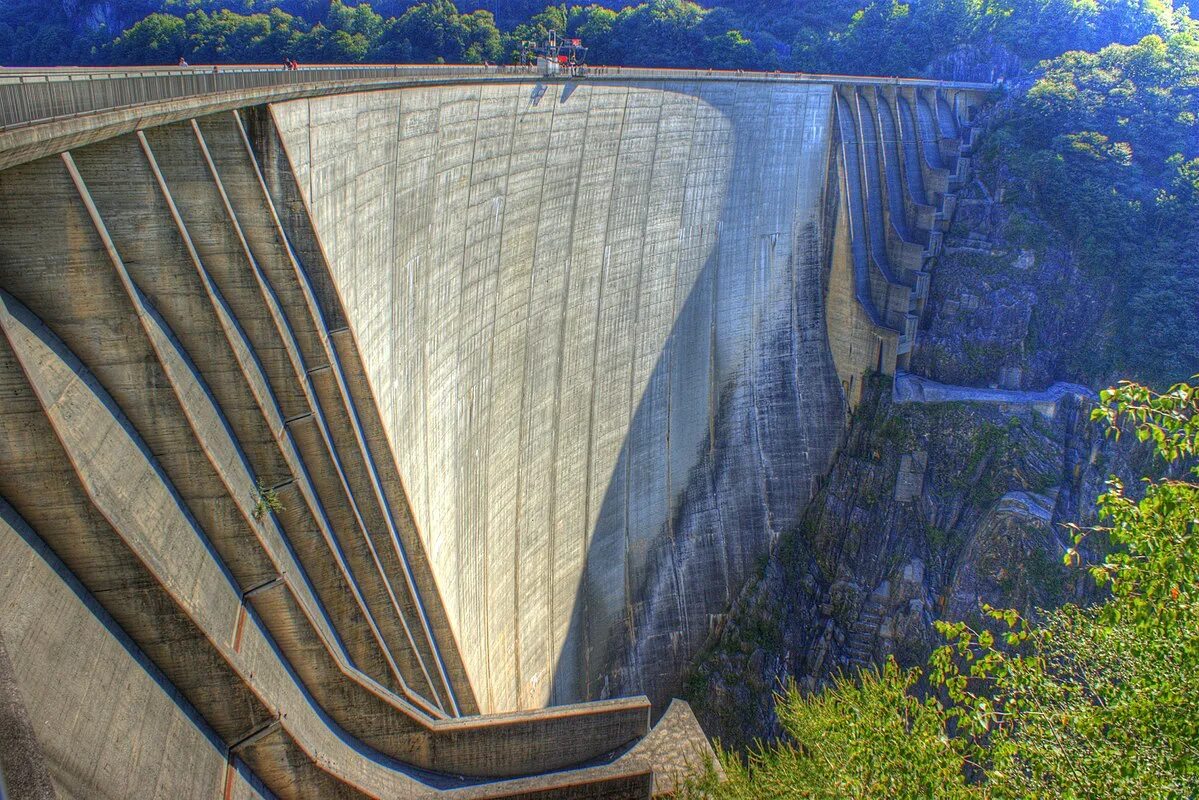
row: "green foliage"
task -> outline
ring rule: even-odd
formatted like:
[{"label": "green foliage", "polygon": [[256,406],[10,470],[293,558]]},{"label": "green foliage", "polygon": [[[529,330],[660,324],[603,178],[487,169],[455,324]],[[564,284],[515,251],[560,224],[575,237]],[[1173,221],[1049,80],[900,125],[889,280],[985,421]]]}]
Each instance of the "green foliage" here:
[{"label": "green foliage", "polygon": [[181,18],[165,14],[151,14],[128,30],[111,45],[110,53],[113,63],[131,63],[151,53],[155,59],[167,64],[188,49],[188,35],[186,23]]},{"label": "green foliage", "polygon": [[930,526],[925,529],[927,543],[930,551],[934,553],[940,553],[945,550],[950,540],[950,534],[945,529],[934,526]]},{"label": "green foliage", "polygon": [[1069,575],[1067,569],[1059,559],[1055,559],[1043,549],[1034,549],[1028,555],[1025,567],[1029,582],[1034,586],[1043,589],[1045,597],[1054,598],[1060,597]]},{"label": "green foliage", "polygon": [[351,63],[365,60],[384,29],[383,19],[367,5],[348,6],[337,0],[333,0],[324,19],[311,26],[301,19],[274,7],[269,12],[245,15],[222,9],[211,13],[201,9],[180,17],[163,14],[151,15],[133,25],[101,50],[105,61],[123,64],[170,63],[183,56],[193,63],[278,63],[288,56],[311,62]]},{"label": "green foliage", "polygon": [[[933,691],[919,690],[919,671],[901,672],[893,663],[854,682],[841,678],[819,694],[803,698],[793,687],[779,699],[779,716],[789,740],[753,750],[746,760],[722,752],[725,782],[714,768],[688,789],[688,796],[719,798],[800,797],[1187,798],[1199,791],[1199,484],[1186,480],[1147,481],[1142,498],[1134,500],[1114,478],[1099,502],[1101,528],[1075,531],[1076,546],[1097,530],[1116,546],[1108,557],[1089,569],[1111,591],[1105,601],[1087,609],[1070,605],[1043,613],[1035,625],[1015,611],[983,606],[985,624],[937,623],[949,643],[932,654],[927,673]],[[1193,464],[1199,445],[1199,389],[1181,383],[1162,393],[1126,382],[1103,393],[1094,418],[1105,423],[1111,437],[1130,429],[1173,468]],[[1079,563],[1082,551],[1077,546],[1066,554],[1067,564]]]},{"label": "green foliage", "polygon": [[[1085,378],[1102,379],[1117,371],[1161,387],[1186,377],[1184,365],[1199,363],[1199,304],[1194,289],[1199,271],[1199,149],[1195,121],[1199,114],[1199,46],[1191,34],[1176,34],[1166,39],[1151,34],[1132,46],[1108,46],[1096,53],[1072,52],[1041,66],[1029,90],[1012,98],[985,145],[984,161],[1016,178],[1009,201],[1032,210],[1064,240],[1088,279],[1103,285],[1110,305],[1099,327],[1116,331],[1107,345],[1081,364]],[[1014,228],[1009,234],[1027,246],[1039,245]]]},{"label": "green foliage", "polygon": [[1005,427],[986,420],[981,421],[976,431],[967,441],[969,452],[963,452],[964,460],[961,470],[949,480],[950,485],[965,495],[970,502],[977,506],[987,506],[1007,492],[1013,429],[1020,424],[1018,420],[1011,419]]},{"label": "green foliage", "polygon": [[[1100,517],[1109,524],[1102,531],[1123,548],[1111,554],[1105,562],[1091,569],[1099,583],[1109,585],[1116,600],[1107,610],[1109,619],[1135,624],[1139,630],[1158,631],[1163,626],[1199,624],[1199,512],[1199,484],[1185,480],[1144,481],[1144,496],[1138,501],[1129,496],[1120,481],[1113,477],[1099,503]],[[1180,383],[1160,394],[1138,384],[1122,383],[1119,387],[1104,391],[1092,418],[1106,422],[1109,435],[1119,437],[1122,423],[1130,426],[1140,441],[1151,443],[1156,454],[1167,463],[1193,463],[1199,446],[1199,388]],[[1199,658],[1199,637],[1195,638],[1193,655]],[[1189,476],[1199,476],[1199,466],[1191,466]],[[1075,536],[1080,542],[1087,532],[1078,530]],[[1067,557],[1078,557],[1075,549]]]},{"label": "green foliage", "polygon": [[777,619],[763,614],[754,614],[739,631],[740,635],[739,644],[746,646],[751,650],[776,651],[782,644],[782,634],[779,628]]},{"label": "green foliage", "polygon": [[989,796],[999,798],[1052,797],[1190,797],[1199,787],[1199,750],[1195,746],[1199,717],[1199,667],[1194,658],[1195,630],[1155,624],[1150,631],[1123,617],[1122,603],[1114,601],[1092,610],[1068,606],[1050,614],[1043,625],[1033,628],[1011,611],[985,608],[991,620],[1008,627],[999,636],[986,629],[975,630],[961,623],[941,626],[953,644],[934,653],[932,675],[948,692],[947,713],[959,738],[966,742],[970,759],[980,766]]},{"label": "green foliage", "polygon": [[983,421],[972,442],[972,449],[964,471],[972,478],[977,469],[982,465],[985,460],[994,455],[1009,443],[1009,434],[1007,429],[991,422]]},{"label": "green foliage", "polygon": [[503,50],[500,34],[489,11],[479,11],[469,14],[460,14],[451,0],[435,0],[412,7],[397,19],[389,21],[381,40],[373,50],[376,58],[385,62],[424,63],[439,61],[450,63],[478,63],[501,60]]},{"label": "green foliage", "polygon": [[260,481],[255,488],[255,504],[252,513],[255,520],[260,520],[268,513],[281,513],[285,509],[275,490],[265,486]]},{"label": "green foliage", "polygon": [[832,9],[794,33],[792,63],[798,69],[874,74],[910,74],[924,70],[930,63],[964,45],[986,49],[1001,46],[1029,65],[1073,50],[1094,50],[1114,42],[1131,44],[1150,34],[1165,36],[1194,29],[1185,9],[1177,11],[1164,2],[1132,4],[1124,0],[928,0],[906,3],[895,0],[873,0],[862,7],[848,6],[851,16],[845,21]]},{"label": "green foliage", "polygon": [[909,422],[899,413],[895,409],[891,409],[891,413],[887,414],[877,429],[879,437],[901,450],[907,450],[917,446],[918,439]]},{"label": "green foliage", "polygon": [[894,662],[888,662],[880,672],[866,672],[856,681],[841,677],[819,694],[805,697],[792,685],[778,701],[777,712],[792,741],[752,750],[744,762],[733,754],[723,752],[724,782],[713,769],[702,781],[682,793],[683,798],[713,797],[760,800],[771,798],[848,798],[920,797],[963,798],[982,796],[962,778],[963,751],[961,741],[944,736],[945,710],[933,699],[918,699],[911,690],[921,676],[919,670],[902,671]]},{"label": "green foliage", "polygon": [[[1160,0],[1134,4],[1126,0],[931,0],[905,3],[894,0],[783,0],[720,0],[719,5],[681,0],[607,0],[603,3],[546,5],[543,0],[510,0],[502,4],[481,0],[374,0],[367,2],[312,0],[130,0],[117,4],[94,0],[12,0],[0,5],[0,64],[98,63],[170,63],[183,54],[193,62],[276,63],[287,57],[330,62],[475,62],[511,58],[525,39],[538,39],[551,29],[584,39],[592,48],[592,63],[656,66],[774,69],[892,75],[920,73],[961,46],[1005,47],[1028,64],[1075,49],[1096,49],[1112,42],[1132,43],[1151,33],[1165,37],[1195,29],[1188,15]],[[178,24],[150,18],[156,14],[184,21],[185,33],[180,39]],[[501,15],[499,26],[491,14],[492,9]]]}]

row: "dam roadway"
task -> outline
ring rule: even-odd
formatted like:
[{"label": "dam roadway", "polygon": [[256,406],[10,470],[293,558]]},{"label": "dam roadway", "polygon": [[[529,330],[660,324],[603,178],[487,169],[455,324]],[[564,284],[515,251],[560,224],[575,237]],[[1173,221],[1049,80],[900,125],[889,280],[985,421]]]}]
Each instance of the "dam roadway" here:
[{"label": "dam roadway", "polygon": [[[169,796],[254,796],[264,787],[279,796],[645,796],[708,751],[689,709],[670,702],[690,662],[763,554],[797,520],[839,443],[864,371],[904,364],[951,195],[969,162],[961,138],[984,87],[933,82],[667,70],[599,70],[584,80],[547,80],[525,71],[459,67],[321,68],[292,72],[258,69],[0,73],[0,535],[0,634],[52,783],[61,796],[94,796],[105,779]],[[910,126],[910,108],[939,110]],[[164,746],[187,756],[154,759]]]}]

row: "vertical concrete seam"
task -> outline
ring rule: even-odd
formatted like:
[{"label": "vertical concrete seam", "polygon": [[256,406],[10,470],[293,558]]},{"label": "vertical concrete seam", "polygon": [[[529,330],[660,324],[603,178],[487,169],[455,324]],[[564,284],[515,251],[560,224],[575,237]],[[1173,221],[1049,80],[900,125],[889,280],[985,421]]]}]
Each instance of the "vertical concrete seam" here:
[{"label": "vertical concrete seam", "polygon": [[[589,86],[586,92],[588,109],[585,115],[583,134],[573,185],[567,243],[567,255],[562,302],[560,308],[557,347],[554,404],[554,420],[561,420],[563,364],[567,323],[574,264],[573,247],[578,207],[579,191],[590,124],[592,103],[595,93]],[[549,507],[549,519],[551,527],[549,564],[556,564],[557,552],[557,529],[555,525],[557,510],[558,459],[560,436],[559,428],[555,424],[551,452],[551,466],[550,481],[555,490],[550,492]],[[547,614],[552,632],[557,630],[556,619],[557,615],[556,580],[551,580]],[[554,658],[552,647],[547,649],[547,674],[553,676]],[[557,655],[558,660],[564,657],[565,641],[559,644],[562,649]],[[557,687],[551,687],[551,695],[556,693]]]},{"label": "vertical concrete seam", "polygon": [[[591,590],[589,583],[588,570],[592,497],[592,468],[595,434],[596,396],[592,391],[590,401],[585,477],[586,496],[582,544],[583,562],[580,586],[582,614],[581,619],[581,652],[583,688],[583,697],[589,699],[591,695],[590,645],[591,633],[588,621],[589,598]],[[602,316],[605,284],[610,264],[610,247],[608,243],[612,225],[613,205],[609,200],[608,217],[605,223],[600,276],[593,333],[592,367],[591,386],[595,384],[598,367],[599,333]],[[613,161],[612,173],[608,182],[610,196],[614,186],[619,167],[620,153],[623,148],[625,124],[627,120],[630,88],[626,86],[619,131],[617,139],[618,145]]]},{"label": "vertical concrete seam", "polygon": [[[518,428],[517,451],[517,476],[515,494],[514,534],[515,538],[514,557],[516,561],[513,572],[514,637],[517,705],[522,706],[521,698],[523,682],[523,670],[521,658],[520,594],[521,576],[519,556],[520,550],[523,502],[523,481],[525,468],[523,456],[523,449],[525,432],[524,413],[532,353],[532,349],[526,340],[524,353],[524,378],[521,383],[521,393],[517,418]],[[540,238],[537,234],[544,199],[549,158],[553,142],[553,132],[558,102],[553,102],[550,113],[550,123],[547,130],[538,201],[538,211],[533,224],[534,232],[529,274],[529,286],[525,308],[525,327],[526,339],[528,334],[528,321],[532,313],[533,286],[536,279],[537,251]],[[513,147],[509,154],[509,177],[511,170],[512,151],[515,147],[516,118],[514,114],[513,135]],[[552,540],[552,530],[548,538]]]},{"label": "vertical concrete seam", "polygon": [[[749,393],[751,397],[753,420],[750,430],[753,450],[757,457],[753,470],[761,500],[763,527],[769,537],[773,538],[769,484],[767,473],[771,466],[762,442],[762,413],[759,401],[760,375],[760,359],[757,355],[762,337],[761,328],[765,325],[762,307],[762,296],[769,293],[769,274],[773,261],[778,231],[767,233],[759,231],[757,239],[757,263],[751,274],[752,292],[751,296],[750,335]],[[782,90],[777,86],[771,88],[771,113],[781,105],[775,100]],[[785,131],[790,130],[789,126],[777,125]],[[770,130],[776,129],[773,118]],[[766,236],[772,237],[768,244]]]},{"label": "vertical concrete seam", "polygon": [[[502,294],[503,268],[502,258],[505,224],[507,219],[512,157],[516,146],[515,133],[520,115],[514,107],[504,179],[503,204],[495,252],[494,274],[498,290],[492,306],[492,317],[489,326],[488,356],[486,364],[494,370],[495,358],[496,326]],[[481,571],[484,581],[484,595],[485,600],[484,623],[487,654],[485,658],[489,675],[489,705],[494,709],[496,676],[491,675],[491,619],[489,603],[492,580],[489,567],[492,517],[490,513],[491,505],[490,481],[487,480],[483,490],[484,503],[480,511],[483,529],[484,556],[481,560]],[[467,271],[466,262],[469,232],[469,218],[474,192],[473,174],[478,142],[482,101],[485,87],[480,87],[476,119],[475,137],[472,144],[471,179],[468,183],[467,225],[464,237],[463,274]],[[515,673],[512,687],[518,699],[520,687],[518,614],[513,608],[513,663]],[[485,477],[489,476],[491,465],[491,436],[486,438],[485,453],[479,465]],[[494,415],[495,398],[488,398],[485,409],[484,429],[490,432]],[[519,557],[519,529],[514,527],[513,568],[514,575],[518,573],[516,561]],[[513,107],[517,105],[518,99],[514,92]],[[496,583],[502,582],[497,576]]]},{"label": "vertical concrete seam", "polygon": [[[666,375],[666,420],[665,441],[668,455],[665,461],[665,491],[664,506],[666,510],[665,527],[668,542],[667,553],[670,563],[671,579],[675,589],[676,609],[683,623],[684,635],[690,637],[690,624],[682,578],[677,561],[675,519],[671,492],[673,459],[669,457],[671,445],[671,425],[673,417],[674,393],[673,381],[677,339],[672,335],[668,340],[665,356],[667,362]],[[684,302],[680,303],[679,290],[679,276],[687,256],[687,248],[683,245],[694,236],[691,232],[683,235],[688,212],[686,182],[684,182],[682,201],[680,207],[679,227],[681,243],[672,283],[672,319],[679,319]],[[692,174],[696,135],[701,106],[704,102],[697,87],[693,98],[692,121],[689,127],[693,135],[688,138],[688,151],[686,159],[687,175]]]},{"label": "vertical concrete seam", "polygon": [[[708,412],[708,443],[707,454],[711,464],[716,462],[716,417],[719,406],[718,388],[719,384],[717,353],[720,292],[720,278],[722,263],[722,220],[717,219],[713,250],[712,290],[709,321]],[[720,545],[715,548],[720,557],[726,602],[732,599],[731,574],[728,546],[729,538],[723,515],[719,511],[715,515],[715,526],[718,532]],[[707,469],[708,489],[714,505],[718,496],[715,471]],[[735,115],[740,99],[742,83],[738,81],[733,83],[733,90],[730,107]],[[734,141],[730,160],[735,159],[736,142]]]},{"label": "vertical concrete seam", "polygon": [[[625,659],[631,658],[636,640],[636,619],[633,609],[633,593],[631,585],[629,508],[630,502],[630,484],[632,477],[632,447],[629,447],[630,456],[625,459],[624,496],[623,501],[623,543],[622,552],[623,568],[624,612],[628,617],[625,623],[625,646],[629,649]],[[630,431],[636,415],[638,398],[633,397],[639,351],[639,341],[635,334],[640,320],[642,285],[644,278],[645,249],[648,236],[650,214],[649,203],[645,201],[637,266],[637,278],[633,295],[633,343],[628,372],[627,406]],[[646,185],[647,201],[651,198],[658,161],[657,156],[660,135],[663,104],[662,93],[658,93],[657,115],[655,120],[653,154],[650,168],[643,177]],[[652,371],[648,381],[652,381]]]},{"label": "vertical concrete seam", "polygon": [[[462,253],[459,276],[457,316],[461,317],[463,300],[465,293],[462,289],[462,281],[466,274],[466,255],[469,232],[469,214],[474,183],[474,176],[484,87],[479,86],[475,100],[475,122],[471,142],[471,155],[467,177]],[[490,631],[485,611],[488,586],[486,565],[487,553],[487,537],[483,535],[480,549],[481,577],[483,582],[482,595],[484,606],[480,627],[483,641],[483,670],[485,682],[486,709],[494,709],[494,692],[488,657],[490,650]],[[463,573],[463,543],[461,513],[456,513],[454,517],[455,533],[455,558],[458,575]],[[460,580],[457,584],[459,614],[463,613],[463,586]],[[460,334],[455,343],[457,362],[462,363],[462,338]],[[440,134],[442,105],[439,101],[437,111],[438,116],[437,125]],[[438,136],[438,155],[441,150],[441,137]],[[488,459],[486,453],[482,458],[482,464]],[[486,506],[486,492],[481,499]],[[454,435],[461,435],[461,431],[456,430]],[[436,180],[436,172],[431,180]]]}]

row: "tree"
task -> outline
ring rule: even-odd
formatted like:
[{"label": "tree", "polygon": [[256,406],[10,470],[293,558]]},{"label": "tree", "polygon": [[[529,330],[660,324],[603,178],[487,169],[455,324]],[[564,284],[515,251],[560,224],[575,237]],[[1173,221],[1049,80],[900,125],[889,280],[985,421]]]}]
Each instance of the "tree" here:
[{"label": "tree", "polygon": [[352,6],[347,6],[340,0],[332,0],[325,21],[325,26],[334,31],[343,31],[352,36],[360,36],[367,42],[374,42],[382,35],[384,28],[384,20],[367,2]]},{"label": "tree", "polygon": [[705,12],[700,6],[686,0],[653,0],[651,2],[625,8],[618,12],[612,26],[610,38],[605,47],[608,59],[613,63],[635,66],[674,66],[687,67],[702,66],[702,33],[700,28]]},{"label": "tree", "polygon": [[1008,198],[1028,208],[1058,239],[1069,247],[1073,259],[1088,278],[1107,286],[1105,317],[1099,326],[1115,333],[1090,345],[1092,362],[1079,371],[1083,380],[1106,380],[1119,373],[1161,388],[1186,377],[1199,347],[1199,328],[1193,324],[1199,305],[1187,287],[1199,271],[1199,242],[1193,224],[1199,209],[1193,188],[1198,170],[1192,165],[1199,153],[1195,122],[1199,115],[1199,47],[1191,34],[1179,33],[1167,39],[1152,34],[1133,45],[1111,45],[1095,53],[1072,52],[1040,65],[1029,88],[1000,106],[980,159],[987,171],[1004,177]]},{"label": "tree", "polygon": [[151,14],[126,31],[114,41],[109,49],[111,61],[118,64],[142,64],[149,63],[170,64],[190,51],[187,41],[186,26],[182,18],[165,14]]},{"label": "tree", "polygon": [[751,41],[743,36],[740,31],[728,30],[722,34],[708,38],[705,47],[708,63],[717,65],[725,69],[753,69],[762,67],[763,58]]},{"label": "tree", "polygon": [[580,38],[589,48],[589,58],[591,62],[601,64],[616,63],[611,54],[611,44],[612,32],[617,20],[617,12],[596,4],[584,7],[576,6],[571,7],[568,22],[568,35]]},{"label": "tree", "polygon": [[470,14],[460,14],[451,0],[434,0],[411,7],[397,19],[389,21],[373,53],[374,58],[382,61],[428,63],[437,61],[453,63],[481,63],[485,61],[498,61],[502,54],[500,34],[489,11],[477,11]]},{"label": "tree", "polygon": [[296,50],[301,50],[305,32],[302,20],[273,7],[269,12],[244,15],[225,10],[210,14],[202,9],[189,13],[182,18],[166,14],[153,14],[138,22],[110,44],[104,51],[107,60],[116,63],[139,64],[172,64],[182,55],[194,63],[273,63]]}]

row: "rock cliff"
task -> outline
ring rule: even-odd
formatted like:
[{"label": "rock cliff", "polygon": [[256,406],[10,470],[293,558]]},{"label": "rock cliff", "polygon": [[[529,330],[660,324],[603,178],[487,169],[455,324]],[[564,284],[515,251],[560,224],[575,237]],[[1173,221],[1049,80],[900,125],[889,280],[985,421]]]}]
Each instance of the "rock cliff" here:
[{"label": "rock cliff", "polygon": [[1099,359],[1103,341],[1112,334],[1095,322],[1104,317],[1109,291],[1082,272],[1066,245],[1055,237],[1044,222],[1029,215],[1027,208],[1006,203],[1004,196],[1010,189],[998,175],[985,182],[979,178],[960,192],[954,221],[931,280],[929,309],[912,362],[912,371],[947,383],[1015,389],[1043,388],[1059,378],[1101,384],[1106,377]]},{"label": "rock cliff", "polygon": [[892,655],[903,665],[919,664],[939,641],[931,622],[939,618],[970,619],[984,602],[1035,613],[1035,609],[1086,598],[1093,585],[1084,572],[1064,568],[1061,557],[1071,541],[1062,523],[1094,521],[1093,501],[1113,467],[1126,472],[1127,457],[1089,423],[1089,400],[1070,390],[1055,403],[896,403],[889,378],[875,377],[853,419],[845,446],[798,529],[786,536],[735,605],[688,680],[688,695],[708,733],[735,747],[779,734],[772,695],[792,677],[809,690],[833,675],[877,663]]}]

